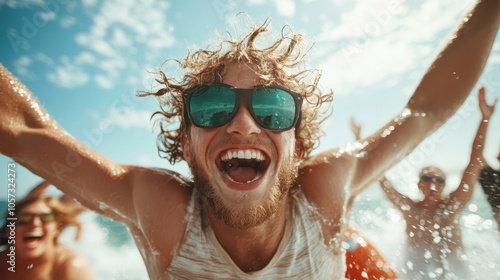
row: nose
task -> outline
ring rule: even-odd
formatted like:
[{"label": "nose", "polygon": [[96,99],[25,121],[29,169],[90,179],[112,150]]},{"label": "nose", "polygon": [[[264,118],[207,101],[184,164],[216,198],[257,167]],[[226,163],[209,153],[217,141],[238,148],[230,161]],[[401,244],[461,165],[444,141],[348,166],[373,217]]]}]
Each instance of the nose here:
[{"label": "nose", "polygon": [[34,215],[33,220],[28,224],[30,225],[39,226],[43,225],[43,222],[42,222],[40,217],[38,215]]},{"label": "nose", "polygon": [[261,128],[255,121],[247,108],[246,104],[241,104],[240,108],[234,118],[228,123],[226,130],[228,134],[238,134],[242,136],[248,136],[258,134],[261,132]]}]

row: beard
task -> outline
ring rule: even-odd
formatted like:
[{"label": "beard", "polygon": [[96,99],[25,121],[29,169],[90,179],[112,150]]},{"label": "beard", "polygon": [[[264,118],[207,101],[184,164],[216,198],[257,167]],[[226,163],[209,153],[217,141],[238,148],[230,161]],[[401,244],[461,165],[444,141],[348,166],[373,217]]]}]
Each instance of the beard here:
[{"label": "beard", "polygon": [[285,163],[279,168],[277,178],[271,187],[267,197],[264,202],[260,205],[243,208],[234,208],[227,206],[209,181],[208,177],[195,156],[190,167],[193,178],[193,183],[197,190],[203,194],[205,200],[213,211],[216,217],[226,225],[233,228],[244,230],[260,225],[269,219],[277,210],[283,197],[294,184],[298,174],[295,168],[296,157],[294,155],[292,159],[282,161]]}]

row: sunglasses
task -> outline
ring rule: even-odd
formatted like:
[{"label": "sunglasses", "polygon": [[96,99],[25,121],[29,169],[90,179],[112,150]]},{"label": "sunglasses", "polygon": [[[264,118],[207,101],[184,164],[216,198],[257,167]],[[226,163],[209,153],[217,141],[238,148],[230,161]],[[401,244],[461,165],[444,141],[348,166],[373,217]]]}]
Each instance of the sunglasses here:
[{"label": "sunglasses", "polygon": [[445,179],[443,177],[437,176],[434,177],[426,175],[422,175],[420,178],[421,181],[424,182],[429,182],[433,180],[437,183],[439,184],[443,184],[445,183]]},{"label": "sunglasses", "polygon": [[257,124],[263,128],[274,131],[285,131],[297,126],[300,120],[303,97],[285,88],[277,86],[256,86],[252,88],[244,89],[237,88],[224,84],[215,84],[213,85],[200,85],[188,90],[183,93],[183,99],[185,108],[185,112],[194,125],[201,128],[213,128],[220,127],[230,122],[236,115],[240,107],[242,100],[244,100],[248,110]]},{"label": "sunglasses", "polygon": [[42,223],[46,223],[55,221],[56,215],[55,213],[34,214],[32,213],[21,213],[17,215],[16,216],[17,220],[16,221],[17,224],[22,225],[30,223],[34,220],[35,217],[39,217]]}]

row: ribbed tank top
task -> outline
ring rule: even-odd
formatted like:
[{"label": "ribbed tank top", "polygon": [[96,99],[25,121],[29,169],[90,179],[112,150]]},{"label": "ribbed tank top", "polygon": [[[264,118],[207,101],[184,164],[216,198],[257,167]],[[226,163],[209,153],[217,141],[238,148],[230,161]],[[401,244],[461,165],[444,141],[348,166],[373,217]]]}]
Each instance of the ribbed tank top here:
[{"label": "ribbed tank top", "polygon": [[325,245],[320,224],[313,214],[313,208],[299,187],[290,191],[288,203],[286,227],[284,235],[275,255],[266,267],[261,270],[247,273],[242,271],[232,260],[219,243],[201,206],[199,193],[194,189],[188,208],[186,233],[183,242],[180,246],[169,267],[165,272],[162,279],[246,279],[250,280],[259,279],[344,279],[345,267],[345,254],[334,254],[333,250]]}]

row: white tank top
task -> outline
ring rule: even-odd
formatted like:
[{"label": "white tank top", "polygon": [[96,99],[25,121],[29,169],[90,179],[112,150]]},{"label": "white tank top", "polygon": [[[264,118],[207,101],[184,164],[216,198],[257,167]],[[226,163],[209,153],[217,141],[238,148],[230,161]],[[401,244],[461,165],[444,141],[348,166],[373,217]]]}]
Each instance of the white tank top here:
[{"label": "white tank top", "polygon": [[202,225],[207,218],[203,217],[198,191],[194,190],[188,207],[186,235],[170,265],[161,279],[267,279],[326,279],[331,280],[344,279],[345,269],[345,254],[334,254],[333,250],[325,245],[320,224],[314,217],[310,203],[300,189],[291,190],[289,201],[285,233],[275,255],[266,267],[258,271],[252,272],[243,272],[232,260],[219,243],[209,223]]}]

